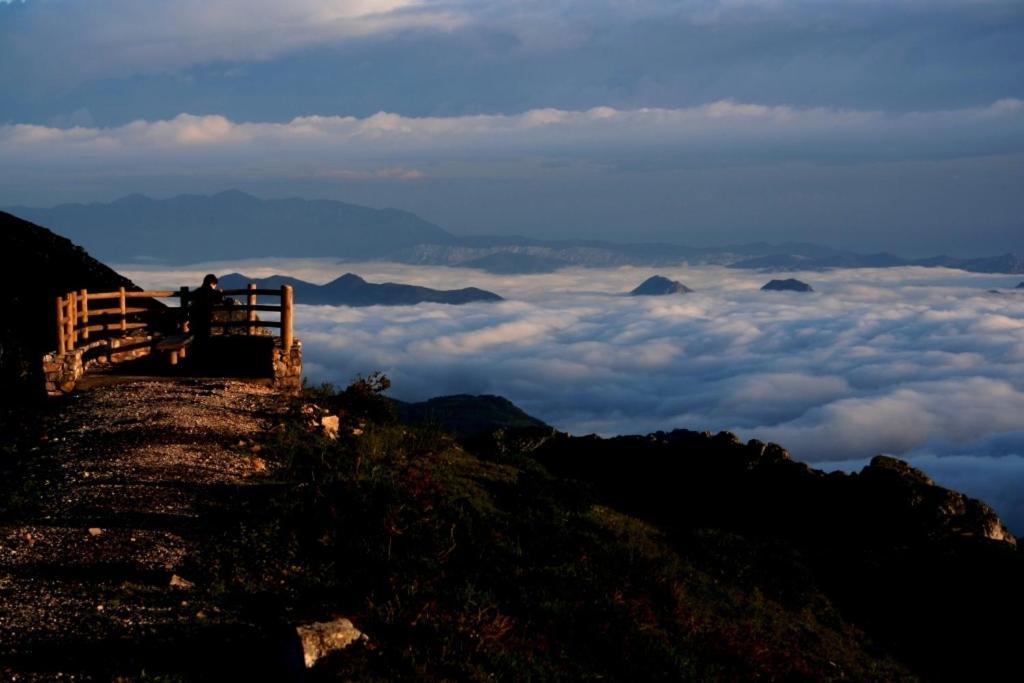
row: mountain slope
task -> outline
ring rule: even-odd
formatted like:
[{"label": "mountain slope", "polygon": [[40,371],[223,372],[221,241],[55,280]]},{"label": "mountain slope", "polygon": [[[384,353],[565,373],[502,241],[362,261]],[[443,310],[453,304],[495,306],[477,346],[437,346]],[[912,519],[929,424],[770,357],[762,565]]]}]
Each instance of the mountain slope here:
[{"label": "mountain slope", "polygon": [[398,415],[401,421],[411,424],[425,426],[436,425],[458,437],[471,437],[501,429],[539,428],[550,429],[545,423],[527,414],[506,398],[492,395],[475,396],[463,394],[431,398],[425,401],[413,403],[395,401]]},{"label": "mountain slope", "polygon": [[80,247],[47,229],[0,211],[0,307],[4,312],[0,325],[0,386],[4,387],[0,401],[15,399],[25,391],[41,390],[40,367],[43,354],[56,348],[55,298],[73,290],[111,291],[123,286],[129,289],[138,289],[133,283],[90,256]]}]

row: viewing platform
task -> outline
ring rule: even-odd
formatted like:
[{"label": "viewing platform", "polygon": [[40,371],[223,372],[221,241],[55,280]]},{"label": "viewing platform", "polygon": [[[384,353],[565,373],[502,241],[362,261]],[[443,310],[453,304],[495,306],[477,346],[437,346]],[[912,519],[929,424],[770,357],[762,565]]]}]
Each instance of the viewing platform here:
[{"label": "viewing platform", "polygon": [[[212,306],[209,336],[198,337],[189,330],[189,303],[193,294],[186,286],[176,290],[126,290],[102,292],[73,291],[56,298],[54,324],[57,348],[42,359],[46,393],[52,397],[72,392],[86,375],[168,375],[263,379],[279,391],[294,392],[301,388],[302,362],[301,342],[294,337],[294,292],[288,284],[276,289],[261,289],[251,282],[247,288],[222,290],[223,302]],[[262,320],[258,314],[276,314],[276,319]]]}]

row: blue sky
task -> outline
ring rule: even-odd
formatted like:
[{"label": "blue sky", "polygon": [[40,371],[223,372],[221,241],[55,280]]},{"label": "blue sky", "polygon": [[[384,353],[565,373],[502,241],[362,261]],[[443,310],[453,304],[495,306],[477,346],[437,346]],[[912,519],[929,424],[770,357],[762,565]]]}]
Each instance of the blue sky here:
[{"label": "blue sky", "polygon": [[266,196],[316,196],[411,209],[457,232],[668,241],[696,244],[795,239],[913,254],[947,251],[968,254],[1024,249],[1024,3],[999,0],[836,0],[832,2],[771,0],[529,0],[296,0],[286,3],[257,0],[31,0],[0,4],[0,205],[111,199],[135,191],[157,196],[238,188]]}]

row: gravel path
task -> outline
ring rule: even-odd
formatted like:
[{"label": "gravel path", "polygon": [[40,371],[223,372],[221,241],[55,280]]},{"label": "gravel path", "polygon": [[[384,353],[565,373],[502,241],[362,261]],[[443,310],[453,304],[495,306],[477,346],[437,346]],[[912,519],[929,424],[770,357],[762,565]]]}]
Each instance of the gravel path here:
[{"label": "gravel path", "polygon": [[235,625],[239,618],[218,606],[189,575],[189,567],[201,563],[202,540],[210,529],[210,511],[220,490],[254,485],[267,468],[251,441],[274,424],[274,416],[286,403],[267,386],[230,380],[131,380],[82,392],[71,398],[39,450],[40,492],[28,510],[0,524],[0,673],[10,680],[90,679],[86,671],[105,666],[104,660],[140,658],[147,645],[161,652],[182,633]]}]

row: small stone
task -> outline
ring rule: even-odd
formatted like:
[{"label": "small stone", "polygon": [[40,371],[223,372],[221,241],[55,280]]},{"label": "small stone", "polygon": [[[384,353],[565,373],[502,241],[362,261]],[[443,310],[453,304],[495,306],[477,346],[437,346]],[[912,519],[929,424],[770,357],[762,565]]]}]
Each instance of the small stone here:
[{"label": "small stone", "polygon": [[89,534],[94,537],[100,536],[103,532],[102,528],[93,527],[88,529]]},{"label": "small stone", "polygon": [[338,416],[334,415],[329,415],[321,418],[321,426],[326,437],[332,439],[336,439],[338,435],[340,427],[340,420]]},{"label": "small stone", "polygon": [[194,587],[194,583],[176,574],[172,574],[169,581],[169,587],[184,590],[189,590]]}]

